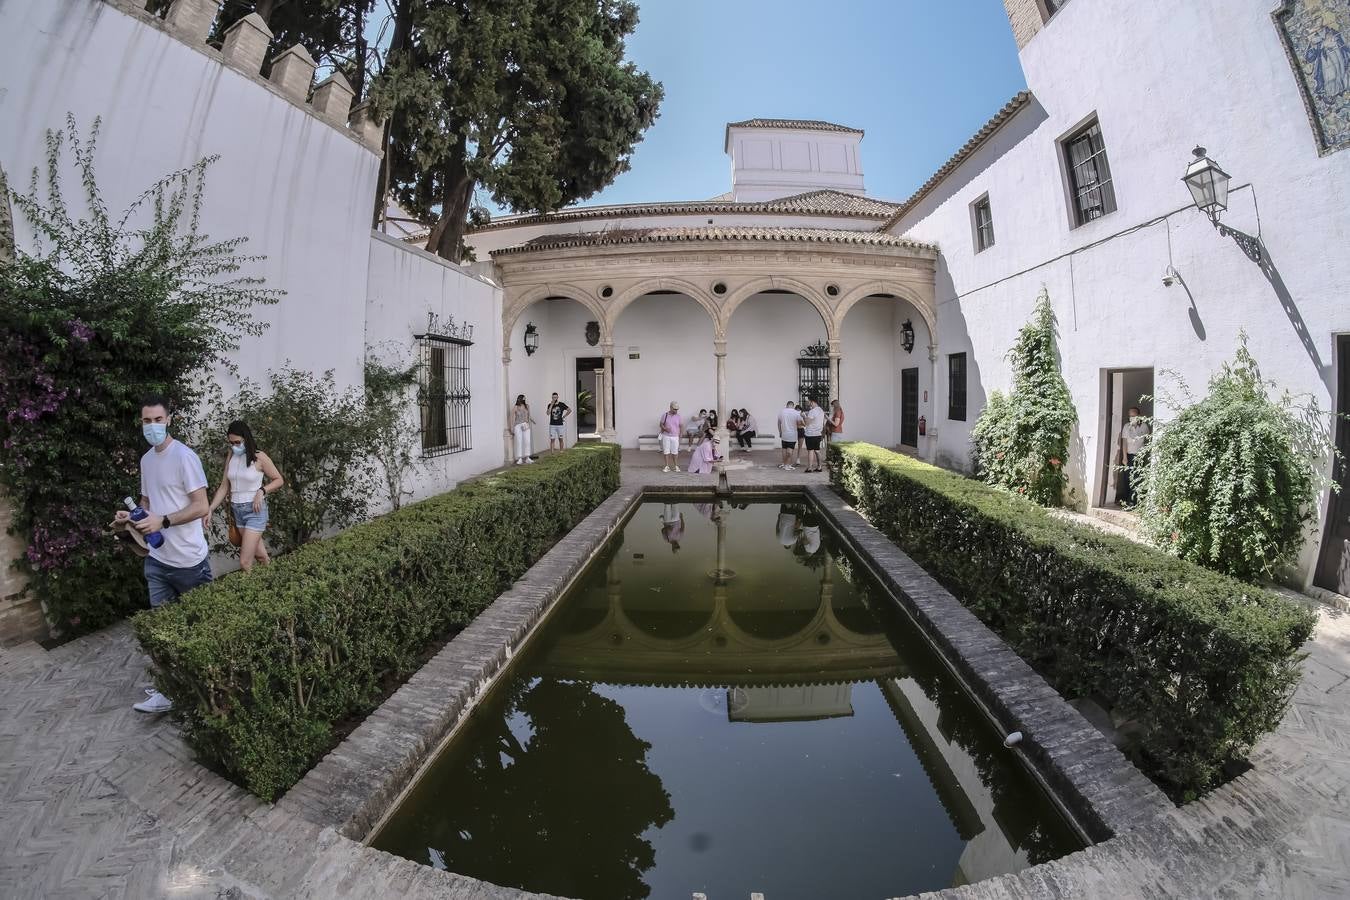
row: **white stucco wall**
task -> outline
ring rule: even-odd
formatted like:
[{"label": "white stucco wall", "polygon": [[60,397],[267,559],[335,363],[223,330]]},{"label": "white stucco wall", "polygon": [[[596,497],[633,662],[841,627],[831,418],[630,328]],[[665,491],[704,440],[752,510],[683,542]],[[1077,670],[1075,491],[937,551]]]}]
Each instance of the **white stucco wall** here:
[{"label": "white stucco wall", "polygon": [[732,160],[732,198],[737,201],[763,201],[823,188],[830,188],[860,195],[865,192],[859,145],[863,135],[858,133],[797,129],[730,126],[728,130],[725,149]]},{"label": "white stucco wall", "polygon": [[[989,390],[1011,385],[1005,355],[1042,285],[1048,287],[1058,319],[1063,368],[1078,408],[1080,427],[1073,466],[1080,491],[1095,497],[1099,472],[1103,369],[1142,366],[1174,370],[1198,394],[1213,371],[1232,356],[1240,329],[1245,329],[1265,374],[1296,393],[1313,394],[1325,410],[1332,405],[1333,334],[1350,330],[1350,152],[1319,157],[1295,77],[1270,16],[1275,0],[1198,0],[1185,4],[1140,4],[1124,0],[1069,3],[1020,54],[1034,101],[894,229],[943,246],[938,275],[940,458],[951,465],[966,463],[968,435]],[[1099,118],[1114,181],[1118,210],[1079,228],[1071,228],[1058,141],[1093,114]],[[1225,223],[1263,238],[1277,276],[1271,280],[1194,208],[1180,178],[1198,142],[1233,176],[1233,190]],[[946,353],[970,350],[969,421],[946,422]],[[997,244],[979,255],[973,252],[969,204],[987,191],[991,202]],[[1170,256],[1184,281],[1167,289],[1161,282]],[[1317,546],[1311,541],[1301,566],[1308,572]]]},{"label": "white stucco wall", "polygon": [[[442,322],[471,323],[473,327],[470,367],[472,450],[421,459],[407,487],[416,499],[448,490],[461,480],[502,464],[502,434],[505,420],[500,359],[502,319],[501,308],[502,292],[496,285],[424,251],[414,249],[393,238],[371,232],[369,248],[369,282],[364,338],[370,353],[390,365],[405,366],[417,360],[418,343],[413,336],[427,332],[428,313],[434,313]],[[406,410],[410,429],[419,428],[414,396],[409,396]]]},{"label": "white stucco wall", "polygon": [[[341,384],[360,382],[363,353],[364,287],[367,277],[370,206],[379,158],[343,130],[222,63],[210,48],[189,46],[177,36],[97,0],[0,0],[0,161],[15,188],[25,188],[32,168],[45,166],[45,130],[65,127],[67,113],[73,113],[83,137],[98,116],[102,118],[96,168],[105,199],[112,211],[122,211],[153,181],[215,153],[221,157],[208,171],[201,230],[216,240],[247,236],[242,253],[267,256],[247,270],[287,293],[279,305],[260,309],[256,315],[271,326],[261,337],[246,339],[236,357],[241,375],[259,380],[284,362],[315,371],[333,369]],[[70,202],[80,198],[80,184],[70,169],[63,184]],[[18,241],[31,247],[31,235],[20,220]],[[227,394],[235,384],[221,375]]]}]

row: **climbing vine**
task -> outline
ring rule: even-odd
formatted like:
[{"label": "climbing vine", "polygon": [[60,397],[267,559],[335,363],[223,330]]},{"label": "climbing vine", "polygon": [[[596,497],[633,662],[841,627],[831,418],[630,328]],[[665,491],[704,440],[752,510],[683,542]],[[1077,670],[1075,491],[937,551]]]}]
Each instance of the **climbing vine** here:
[{"label": "climbing vine", "polygon": [[[139,428],[139,399],[149,392],[166,394],[179,410],[193,410],[215,365],[228,366],[242,336],[260,334],[265,326],[251,316],[255,307],[276,302],[281,294],[241,271],[259,258],[242,255],[243,237],[213,242],[200,228],[207,172],[214,156],[157,180],[120,214],[111,212],[100,190],[95,168],[98,119],[82,140],[71,116],[65,129],[47,132],[46,174],[34,170],[28,192],[8,194],[33,235],[31,252],[18,251],[13,262],[0,264],[0,410],[0,478],[14,506],[13,528],[27,545],[16,565],[28,573],[30,585],[58,630],[90,631],[146,604],[137,559],[118,549],[103,528],[122,497],[139,495],[139,458],[147,449]],[[79,178],[83,210],[75,212],[61,184],[68,172]],[[173,428],[186,427],[180,415]]]}]

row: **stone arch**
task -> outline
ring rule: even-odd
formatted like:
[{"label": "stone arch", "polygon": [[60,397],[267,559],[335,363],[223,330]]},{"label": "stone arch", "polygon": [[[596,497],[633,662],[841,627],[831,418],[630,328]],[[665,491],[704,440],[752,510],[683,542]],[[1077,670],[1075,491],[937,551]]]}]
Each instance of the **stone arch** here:
[{"label": "stone arch", "polygon": [[602,326],[601,341],[610,340],[610,333],[604,310],[590,293],[574,285],[563,283],[536,286],[519,295],[503,308],[503,349],[509,349],[511,334],[519,319],[534,304],[550,297],[561,297],[578,303],[587,309]]},{"label": "stone arch", "polygon": [[903,299],[913,306],[927,325],[932,343],[937,344],[937,327],[935,309],[921,298],[917,291],[911,287],[902,283],[882,281],[871,281],[849,291],[838,303],[833,314],[836,331],[841,332],[845,317],[852,307],[864,299],[879,294],[891,294]]},{"label": "stone arch", "polygon": [[717,305],[706,290],[693,282],[681,278],[664,276],[645,279],[627,289],[608,305],[606,312],[608,317],[605,323],[606,331],[612,335],[620,314],[636,300],[654,291],[661,290],[677,291],[691,298],[707,312],[714,326],[715,339],[721,339],[724,335]]},{"label": "stone arch", "polygon": [[734,290],[723,303],[718,328],[721,334],[726,335],[734,310],[750,297],[767,290],[786,290],[798,295],[815,309],[820,315],[825,328],[827,342],[834,342],[838,340],[838,332],[835,319],[829,307],[816,289],[808,284],[795,278],[780,276],[763,276],[752,280]]}]

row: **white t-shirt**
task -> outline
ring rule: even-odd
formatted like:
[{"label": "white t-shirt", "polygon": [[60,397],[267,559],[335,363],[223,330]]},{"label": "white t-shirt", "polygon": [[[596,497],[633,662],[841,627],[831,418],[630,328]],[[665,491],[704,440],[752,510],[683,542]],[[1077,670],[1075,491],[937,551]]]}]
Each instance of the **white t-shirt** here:
[{"label": "white t-shirt", "polygon": [[[182,442],[174,440],[162,451],[151,448],[141,459],[141,495],[148,500],[148,512],[153,516],[173,513],[189,505],[191,491],[207,488],[207,480],[198,456]],[[199,519],[176,524],[162,532],[165,539],[160,548],[150,550],[150,557],[164,565],[176,568],[186,568],[198,565],[207,557],[209,550]]]},{"label": "white t-shirt", "polygon": [[804,416],[805,420],[804,435],[809,436],[822,436],[825,419],[825,415],[823,409],[818,406],[807,410]]},{"label": "white t-shirt", "polygon": [[783,441],[795,441],[797,437],[800,414],[795,408],[784,407],[778,415],[778,425],[780,437]]},{"label": "white t-shirt", "polygon": [[1150,429],[1147,423],[1141,422],[1128,422],[1122,427],[1121,434],[1125,444],[1127,454],[1136,455],[1143,450],[1145,439],[1150,435]]}]

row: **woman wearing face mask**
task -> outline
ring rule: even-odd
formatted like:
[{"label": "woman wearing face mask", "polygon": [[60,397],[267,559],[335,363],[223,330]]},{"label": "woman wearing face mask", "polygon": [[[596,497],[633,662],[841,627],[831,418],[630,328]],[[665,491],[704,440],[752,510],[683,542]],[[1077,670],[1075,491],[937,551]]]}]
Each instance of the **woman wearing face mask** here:
[{"label": "woman wearing face mask", "polygon": [[265,564],[271,561],[261,539],[268,521],[267,495],[284,486],[284,479],[268,456],[258,450],[250,427],[244,421],[235,421],[228,426],[226,438],[230,448],[226,455],[222,480],[211,502],[207,519],[223,501],[228,493],[235,525],[241,533],[240,560],[242,569],[248,572],[256,562]]}]

